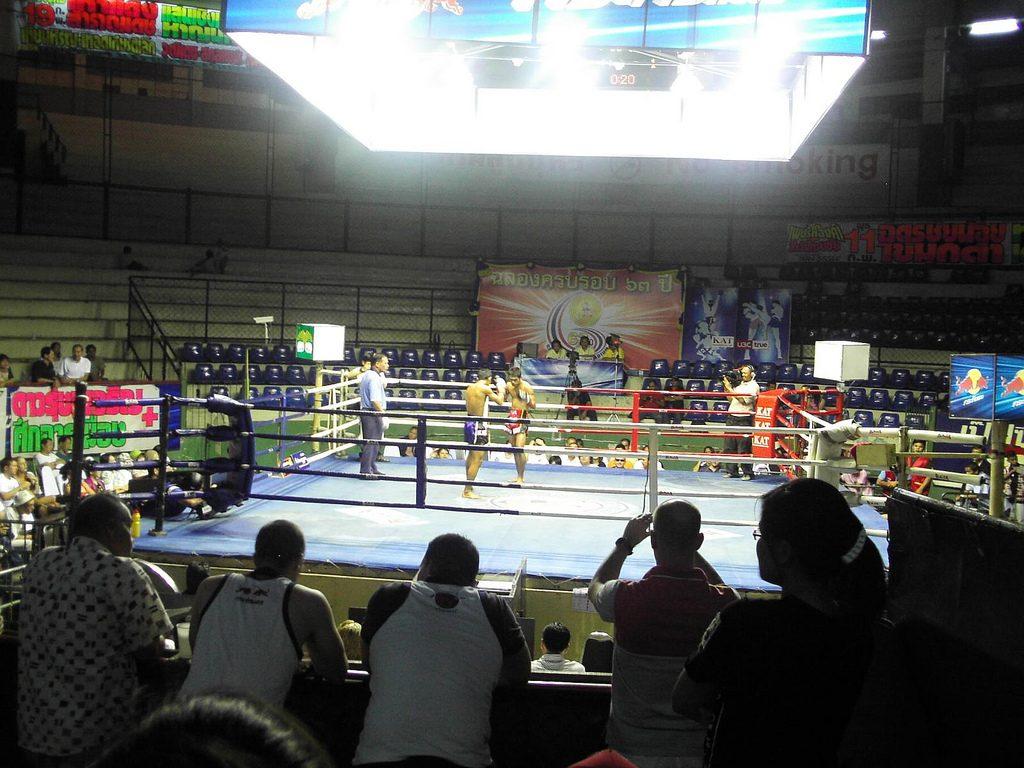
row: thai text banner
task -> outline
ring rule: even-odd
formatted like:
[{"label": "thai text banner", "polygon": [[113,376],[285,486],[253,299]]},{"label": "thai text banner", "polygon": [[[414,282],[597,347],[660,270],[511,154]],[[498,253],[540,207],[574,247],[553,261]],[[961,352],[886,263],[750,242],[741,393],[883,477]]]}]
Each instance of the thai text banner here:
[{"label": "thai text banner", "polygon": [[[384,0],[374,5],[385,42],[389,29],[407,36],[520,44],[543,44],[570,39],[576,44],[606,47],[619,46],[703,50],[739,50],[756,39],[769,40],[786,52],[858,55],[865,54],[869,6],[867,0],[731,0],[727,4],[712,0]],[[366,20],[366,0],[225,0],[227,30],[327,35],[342,32],[347,24]]]}]

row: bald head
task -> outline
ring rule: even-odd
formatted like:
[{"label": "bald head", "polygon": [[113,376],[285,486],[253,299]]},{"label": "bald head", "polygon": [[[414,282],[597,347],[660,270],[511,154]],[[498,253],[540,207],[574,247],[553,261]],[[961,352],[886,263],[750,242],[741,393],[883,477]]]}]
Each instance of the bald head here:
[{"label": "bald head", "polygon": [[283,574],[292,569],[297,569],[304,557],[305,543],[303,533],[295,523],[285,520],[277,520],[263,526],[258,532],[255,544],[254,561],[257,567],[268,567]]},{"label": "bald head", "polygon": [[659,563],[665,558],[691,558],[703,542],[703,537],[700,532],[701,518],[699,510],[691,503],[681,500],[672,500],[660,504],[653,513],[652,545]]},{"label": "bald head", "polygon": [[107,493],[99,493],[87,498],[80,503],[74,515],[73,536],[86,536],[99,542],[109,549],[114,555],[127,557],[132,551],[131,527],[131,514],[128,508],[114,495]]}]

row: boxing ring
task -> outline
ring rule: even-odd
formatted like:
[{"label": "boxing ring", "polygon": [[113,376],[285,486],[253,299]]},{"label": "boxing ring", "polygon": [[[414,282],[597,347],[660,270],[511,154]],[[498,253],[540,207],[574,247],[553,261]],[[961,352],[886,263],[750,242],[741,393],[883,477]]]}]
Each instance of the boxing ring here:
[{"label": "boxing ring", "polygon": [[[661,436],[675,434],[722,437],[728,434],[770,433],[780,440],[800,440],[807,447],[803,458],[788,454],[775,463],[805,474],[842,470],[850,464],[819,456],[819,436],[832,425],[794,406],[805,427],[691,426],[642,422],[585,422],[535,417],[530,421],[530,434],[629,435],[631,450],[575,449],[547,445],[518,448],[495,442],[485,446],[490,455],[521,452],[569,457],[604,456],[647,462],[647,469],[610,469],[572,465],[527,464],[526,483],[516,486],[514,463],[486,460],[473,486],[483,498],[462,498],[466,467],[460,459],[428,459],[429,449],[466,450],[463,442],[429,438],[428,428],[460,430],[468,415],[407,408],[438,407],[438,401],[413,398],[389,401],[393,423],[419,427],[416,440],[382,439],[380,445],[412,449],[414,457],[390,459],[384,479],[363,478],[349,455],[365,442],[358,435],[358,398],[352,398],[349,385],[338,383],[309,388],[313,405],[284,405],[285,400],[235,401],[218,395],[205,398],[165,397],[132,404],[160,406],[161,422],[156,429],[120,435],[158,439],[160,460],[133,464],[157,472],[155,492],[125,495],[129,503],[151,502],[159,509],[155,519],[145,519],[134,549],[148,556],[250,558],[257,530],[267,522],[284,517],[301,526],[307,541],[306,563],[382,572],[415,571],[428,542],[439,533],[455,531],[472,538],[481,553],[481,574],[512,574],[526,557],[529,575],[555,581],[590,580],[630,518],[674,497],[690,500],[701,510],[705,542],[700,552],[713,577],[740,590],[777,590],[759,577],[753,532],[758,520],[758,497],[786,479],[776,475],[745,482],[712,473],[661,469],[658,460],[750,463],[752,456],[659,451]],[[887,522],[872,505],[862,503],[853,509],[887,560]],[[117,468],[118,464],[86,464],[82,452],[87,394],[77,392],[73,465],[98,470]],[[211,451],[201,460],[172,459],[168,448],[174,437],[201,437]],[[623,566],[622,577],[638,578],[655,564],[649,542],[644,542]],[[162,512],[169,503],[199,497],[216,513],[199,519],[188,511],[167,518]],[[208,419],[206,425],[169,430],[167,415],[172,408],[193,409]],[[204,479],[200,490],[167,490],[168,472],[198,472]],[[498,432],[507,417],[471,417]],[[298,418],[312,421],[309,432],[291,433],[288,424]],[[909,439],[906,429],[872,431],[883,437]],[[535,413],[566,408],[563,404],[539,404]],[[442,405],[465,409],[465,401],[452,399]],[[634,402],[620,410],[642,417]],[[92,407],[110,406],[115,402],[93,402]],[[388,386],[401,386],[402,380],[388,380]],[[81,473],[71,471],[72,487]]]}]

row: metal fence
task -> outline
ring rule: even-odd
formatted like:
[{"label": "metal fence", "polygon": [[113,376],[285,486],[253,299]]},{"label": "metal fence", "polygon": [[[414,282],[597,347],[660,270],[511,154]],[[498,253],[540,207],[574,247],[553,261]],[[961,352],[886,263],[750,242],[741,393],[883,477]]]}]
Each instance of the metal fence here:
[{"label": "metal fence", "polygon": [[[403,288],[397,287],[227,279],[132,276],[129,281],[129,344],[145,368],[162,366],[161,351],[187,340],[286,343],[293,341],[296,324],[310,322],[346,325],[348,343],[359,345],[389,344],[422,347],[438,344],[468,349],[473,343],[473,326],[468,311],[473,297],[470,289]],[[271,315],[274,321],[266,327],[254,318]]]}]

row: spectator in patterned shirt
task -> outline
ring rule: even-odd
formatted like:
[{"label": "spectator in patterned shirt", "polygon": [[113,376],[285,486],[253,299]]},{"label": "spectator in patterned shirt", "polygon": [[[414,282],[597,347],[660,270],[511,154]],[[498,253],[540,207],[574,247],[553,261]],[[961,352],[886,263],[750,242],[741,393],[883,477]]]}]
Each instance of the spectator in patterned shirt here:
[{"label": "spectator in patterned shirt", "polygon": [[110,494],[100,494],[84,500],[76,512],[72,542],[66,547],[51,547],[38,554],[26,567],[20,617],[21,635],[18,650],[18,743],[36,765],[84,766],[93,760],[103,746],[131,728],[137,720],[135,705],[138,689],[136,661],[155,658],[171,623],[148,576],[130,557],[132,551],[131,516],[126,506]]}]

